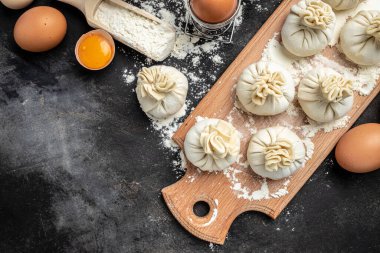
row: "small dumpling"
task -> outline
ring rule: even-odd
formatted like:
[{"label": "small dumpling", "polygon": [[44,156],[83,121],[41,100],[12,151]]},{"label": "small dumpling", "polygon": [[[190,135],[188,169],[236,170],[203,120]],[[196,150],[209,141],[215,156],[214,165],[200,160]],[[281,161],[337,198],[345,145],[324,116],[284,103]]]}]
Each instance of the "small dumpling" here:
[{"label": "small dumpling", "polygon": [[247,152],[247,159],[253,171],[260,176],[272,179],[277,180],[290,176],[300,168],[304,166],[306,152],[305,147],[301,139],[292,131],[285,127],[278,126],[262,129],[253,135],[250,141]]},{"label": "small dumpling", "polygon": [[244,110],[253,114],[266,116],[269,115],[275,115],[283,112],[288,108],[289,104],[293,101],[295,92],[294,81],[289,72],[280,66],[272,63],[262,62],[258,62],[247,67],[243,72],[236,87],[236,92],[238,105]]},{"label": "small dumpling", "polygon": [[336,17],[330,5],[327,4],[319,0],[302,0],[297,4],[292,6],[291,11],[286,20],[281,31],[282,41],[286,49],[291,53],[297,56],[305,57],[314,55],[322,51],[326,47],[333,37],[336,20]]},{"label": "small dumpling", "polygon": [[318,122],[330,122],[340,118],[347,114],[353,106],[354,98],[352,87],[352,81],[346,79],[339,74],[329,69],[321,69],[317,70],[313,70],[310,72],[301,80],[298,91],[298,100],[303,110],[307,115],[311,119]]},{"label": "small dumpling", "polygon": [[184,105],[188,90],[188,80],[183,74],[173,67],[160,65],[158,66],[153,66],[149,68],[144,68],[138,73],[138,77],[136,91],[138,100],[143,111],[151,118],[155,120],[163,120],[174,116]]},{"label": "small dumpling", "polygon": [[361,11],[344,25],[341,31],[340,36],[340,47],[342,51],[346,56],[350,60],[355,63],[361,65],[380,65],[380,11]]},{"label": "small dumpling", "polygon": [[219,119],[206,119],[196,123],[189,131],[186,136],[184,146],[185,155],[190,162],[195,166],[204,171],[220,171],[226,169],[232,164],[236,162],[239,156],[240,148],[240,133],[229,123]]},{"label": "small dumpling", "polygon": [[360,0],[323,0],[324,2],[328,4],[335,10],[340,11],[352,9],[358,6],[358,4],[362,1]]}]

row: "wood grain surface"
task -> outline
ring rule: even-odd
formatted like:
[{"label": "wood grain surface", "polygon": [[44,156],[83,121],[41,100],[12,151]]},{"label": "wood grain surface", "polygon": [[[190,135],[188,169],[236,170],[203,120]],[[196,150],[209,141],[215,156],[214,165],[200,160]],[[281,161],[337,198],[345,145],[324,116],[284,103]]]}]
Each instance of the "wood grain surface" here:
[{"label": "wood grain surface", "polygon": [[[176,183],[162,190],[164,198],[171,212],[184,228],[197,237],[207,241],[219,244],[223,244],[231,224],[239,214],[248,211],[259,211],[275,219],[292,199],[315,171],[334,147],[340,138],[358,118],[380,91],[380,85],[378,85],[369,96],[359,96],[356,92],[354,106],[348,114],[351,118],[346,127],[327,133],[320,131],[311,139],[315,145],[313,157],[306,163],[305,167],[296,172],[291,178],[277,181],[265,180],[271,193],[285,187],[288,193],[283,196],[279,196],[258,200],[243,198],[233,188],[231,176],[238,177],[242,187],[258,191],[264,180],[253,173],[251,169],[239,164],[232,165],[240,173],[236,176],[233,171],[216,173],[203,173],[189,164],[185,176]],[[222,119],[233,118],[233,124],[239,131],[243,133],[241,153],[245,154],[248,142],[251,136],[247,124],[258,129],[268,127],[286,122],[295,126],[299,126],[305,123],[305,115],[293,118],[285,113],[271,117],[258,117],[246,115],[238,110],[234,109],[235,95],[234,87],[238,78],[246,67],[261,58],[261,54],[267,43],[281,28],[291,8],[299,0],[285,0],[281,4],[248,44],[186,120],[174,136],[173,139],[182,149],[187,131],[195,124],[197,116]],[[208,203],[211,211],[204,217],[199,217],[194,214],[193,209],[194,204],[199,201],[204,201]],[[326,56],[338,53],[335,48],[324,51]],[[245,155],[241,160],[245,161]]]}]

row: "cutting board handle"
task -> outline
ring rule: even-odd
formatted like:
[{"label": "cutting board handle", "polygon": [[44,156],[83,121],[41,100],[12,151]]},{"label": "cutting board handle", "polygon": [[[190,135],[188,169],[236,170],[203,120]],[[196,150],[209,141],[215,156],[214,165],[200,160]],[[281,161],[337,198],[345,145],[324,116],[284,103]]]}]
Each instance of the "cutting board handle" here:
[{"label": "cutting board handle", "polygon": [[[162,193],[167,206],[175,217],[185,229],[197,237],[204,240],[218,244],[223,244],[229,229],[235,218],[243,211],[237,207],[238,201],[233,197],[228,196],[232,193],[222,180],[217,180],[224,178],[223,174],[209,173],[200,172],[194,169],[190,169],[182,179],[176,183],[163,189]],[[194,212],[194,205],[198,202],[206,202],[210,208],[208,214],[203,217],[197,216]],[[201,177],[200,178],[200,173],[204,173]],[[219,184],[214,182],[221,182]]]}]

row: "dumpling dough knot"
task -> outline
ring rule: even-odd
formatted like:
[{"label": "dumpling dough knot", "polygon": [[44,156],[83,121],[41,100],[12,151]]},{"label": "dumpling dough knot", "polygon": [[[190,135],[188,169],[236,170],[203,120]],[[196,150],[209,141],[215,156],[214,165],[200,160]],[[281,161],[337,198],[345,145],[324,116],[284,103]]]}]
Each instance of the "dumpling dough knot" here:
[{"label": "dumpling dough knot", "polygon": [[268,69],[265,69],[255,81],[253,86],[252,97],[252,102],[257,105],[259,105],[259,106],[264,104],[268,96],[271,95],[277,97],[282,97],[283,93],[281,87],[285,85],[285,81],[284,78],[281,73],[277,72],[275,72],[271,73]]},{"label": "dumpling dough knot", "polygon": [[344,77],[340,76],[332,75],[328,77],[321,83],[321,88],[322,94],[325,99],[330,102],[338,102],[344,99],[353,95],[352,86],[352,81],[350,80],[346,80]]},{"label": "dumpling dough knot", "polygon": [[293,145],[288,142],[284,141],[280,141],[266,147],[265,154],[265,169],[270,172],[278,171],[279,169],[284,168],[288,168],[294,162],[294,158]]},{"label": "dumpling dough knot", "polygon": [[380,44],[380,15],[378,15],[370,21],[370,24],[367,29],[367,34],[372,36],[376,38],[376,39]]},{"label": "dumpling dough knot", "polygon": [[334,14],[332,9],[329,5],[324,3],[320,1],[308,1],[307,3],[307,7],[305,11],[301,22],[306,26],[315,29],[325,30],[333,21],[334,23]]},{"label": "dumpling dough knot", "polygon": [[238,155],[240,146],[236,145],[234,138],[235,136],[235,130],[230,125],[223,121],[219,121],[216,126],[210,125],[206,127],[203,131],[200,136],[200,143],[205,153],[212,156],[215,159],[221,159],[225,158],[229,155],[234,156]]},{"label": "dumpling dough knot", "polygon": [[138,75],[142,83],[140,87],[141,96],[144,97],[149,96],[153,98],[158,101],[162,100],[166,97],[167,93],[169,93],[174,90],[176,86],[175,82],[169,80],[168,76],[160,71],[158,68],[145,68],[145,66]]}]

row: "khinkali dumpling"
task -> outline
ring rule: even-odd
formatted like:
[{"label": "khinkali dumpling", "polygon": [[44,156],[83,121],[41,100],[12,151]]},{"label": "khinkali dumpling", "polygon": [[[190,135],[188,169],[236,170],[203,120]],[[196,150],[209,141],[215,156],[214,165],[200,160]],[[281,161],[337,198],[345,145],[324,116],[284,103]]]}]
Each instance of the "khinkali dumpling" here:
[{"label": "khinkali dumpling", "polygon": [[282,41],[286,49],[291,53],[297,56],[304,57],[316,54],[323,50],[328,44],[333,37],[336,20],[336,17],[330,5],[327,4],[319,0],[302,0],[297,4],[291,7],[291,11],[286,20],[281,31]]},{"label": "khinkali dumpling", "polygon": [[272,127],[260,130],[255,134],[251,138],[247,152],[247,158],[250,165],[254,172],[260,176],[276,180],[288,177],[304,165],[306,152],[305,147],[301,139],[292,131],[285,127],[278,126],[276,127]]},{"label": "khinkali dumpling", "polygon": [[325,2],[330,5],[333,9],[339,11],[351,9],[355,8],[360,2],[362,0],[322,0]]},{"label": "khinkali dumpling", "polygon": [[343,117],[352,108],[354,99],[352,87],[352,81],[346,79],[339,74],[329,69],[320,69],[318,70],[313,70],[310,72],[301,80],[298,91],[298,100],[303,110],[307,115],[311,119],[318,122],[329,122]]},{"label": "khinkali dumpling", "polygon": [[161,120],[169,118],[175,115],[183,106],[186,99],[188,88],[188,80],[183,74],[176,69],[172,67],[160,65],[161,66],[153,66],[149,68],[144,68],[139,72],[138,77],[136,91],[138,100],[139,100],[142,110],[151,118],[157,120]]},{"label": "khinkali dumpling", "polygon": [[192,164],[204,171],[221,171],[228,167],[235,162],[236,162],[239,156],[240,148],[240,134],[231,124],[225,121],[217,119],[206,119],[196,123],[189,131],[186,136],[184,146],[185,155]]},{"label": "khinkali dumpling", "polygon": [[380,11],[362,11],[360,12],[345,24],[341,31],[340,36],[340,45],[341,49],[348,59],[360,65],[380,65]]},{"label": "khinkali dumpling", "polygon": [[294,98],[295,91],[294,82],[289,72],[280,66],[272,63],[258,62],[247,67],[243,72],[238,82],[236,89],[237,99],[238,97],[238,103],[243,110],[258,115],[275,115],[285,111]]}]

